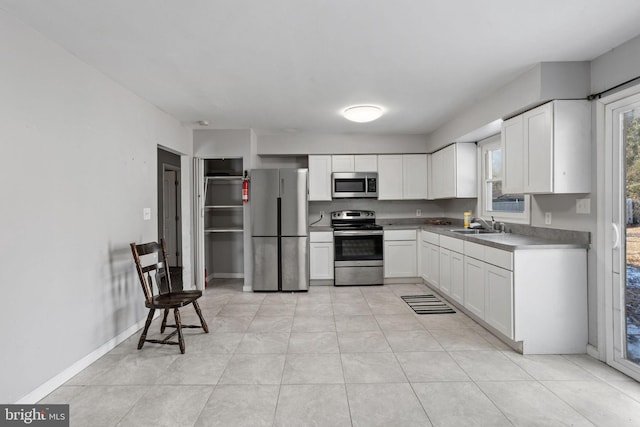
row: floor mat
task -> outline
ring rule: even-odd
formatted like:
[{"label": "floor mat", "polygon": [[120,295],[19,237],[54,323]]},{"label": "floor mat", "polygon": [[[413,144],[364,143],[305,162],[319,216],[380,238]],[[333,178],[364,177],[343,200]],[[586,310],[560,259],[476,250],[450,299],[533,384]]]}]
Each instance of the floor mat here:
[{"label": "floor mat", "polygon": [[427,295],[418,295],[400,296],[417,314],[433,314],[456,313],[453,309],[433,295],[429,294]]}]

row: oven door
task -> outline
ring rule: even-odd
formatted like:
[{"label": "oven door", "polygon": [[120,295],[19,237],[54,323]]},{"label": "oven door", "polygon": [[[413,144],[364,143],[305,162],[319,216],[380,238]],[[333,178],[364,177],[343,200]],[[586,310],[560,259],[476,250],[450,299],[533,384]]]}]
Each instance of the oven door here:
[{"label": "oven door", "polygon": [[343,230],[334,232],[334,258],[336,265],[343,264],[352,264],[359,263],[363,261],[378,261],[380,264],[383,260],[383,230]]}]

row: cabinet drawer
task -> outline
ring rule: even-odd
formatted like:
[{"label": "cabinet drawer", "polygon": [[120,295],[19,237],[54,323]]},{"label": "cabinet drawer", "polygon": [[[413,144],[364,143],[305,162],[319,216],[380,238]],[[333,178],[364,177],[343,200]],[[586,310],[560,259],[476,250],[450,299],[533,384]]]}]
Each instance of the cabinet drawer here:
[{"label": "cabinet drawer", "polygon": [[310,242],[314,243],[315,242],[332,242],[333,240],[333,232],[310,232]]},{"label": "cabinet drawer", "polygon": [[422,241],[436,245],[437,245],[441,244],[439,242],[440,238],[439,234],[434,233],[426,231],[421,231],[421,237]]},{"label": "cabinet drawer", "polygon": [[387,241],[416,240],[416,234],[417,230],[384,230],[384,240]]},{"label": "cabinet drawer", "polygon": [[485,247],[484,260],[485,262],[490,264],[495,265],[504,269],[512,271],[513,269],[513,253],[511,252],[487,246]]},{"label": "cabinet drawer", "polygon": [[486,246],[481,245],[476,243],[465,241],[464,244],[464,255],[477,259],[484,261],[485,256],[485,252]]},{"label": "cabinet drawer", "polygon": [[447,249],[460,253],[463,253],[464,247],[464,241],[460,239],[453,238],[448,236],[441,235],[439,241],[440,239],[440,246]]}]

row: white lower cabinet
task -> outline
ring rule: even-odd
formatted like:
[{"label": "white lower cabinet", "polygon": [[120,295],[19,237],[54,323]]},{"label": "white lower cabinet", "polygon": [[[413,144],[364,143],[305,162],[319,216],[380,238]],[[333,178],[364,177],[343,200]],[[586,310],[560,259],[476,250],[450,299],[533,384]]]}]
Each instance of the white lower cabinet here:
[{"label": "white lower cabinet", "polygon": [[310,277],[311,280],[332,280],[334,277],[334,253],[333,236],[332,232],[310,232],[310,257],[309,261]]},{"label": "white lower cabinet", "polygon": [[417,277],[417,248],[416,241],[384,241],[384,272],[386,278],[407,277]]},{"label": "white lower cabinet", "polygon": [[503,334],[511,339],[514,337],[513,328],[513,272],[487,263],[485,274],[485,313],[484,320]]},{"label": "white lower cabinet", "polygon": [[438,234],[425,231],[421,231],[421,257],[420,270],[422,279],[438,289],[439,287],[440,268],[439,263],[439,236]]},{"label": "white lower cabinet", "polygon": [[420,270],[420,275],[424,281],[430,282],[430,278],[431,272],[429,266],[429,259],[430,255],[429,248],[429,243],[423,240],[422,239],[420,246],[420,264],[419,262]]},{"label": "white lower cabinet", "polygon": [[451,291],[451,251],[448,249],[440,247],[439,252],[439,270],[440,274],[439,281],[439,288],[442,293],[449,295]]},{"label": "white lower cabinet", "polygon": [[440,271],[440,249],[437,245],[423,241],[421,243],[421,275],[424,280],[439,289]]},{"label": "white lower cabinet", "polygon": [[451,285],[450,296],[457,302],[463,304],[464,288],[464,256],[460,253],[453,251],[451,253]]},{"label": "white lower cabinet", "polygon": [[[584,353],[587,345],[587,279],[586,250],[581,248],[538,248],[534,246],[510,251],[445,235],[439,235],[439,245],[427,241],[422,233],[422,275],[426,282],[468,315],[507,339],[524,354],[565,354]],[[439,269],[434,280],[434,269],[428,267],[435,259]],[[437,256],[431,256],[435,249]]]},{"label": "white lower cabinet", "polygon": [[484,320],[485,308],[485,262],[468,256],[464,256],[464,307],[480,318]]},{"label": "white lower cabinet", "polygon": [[384,230],[384,274],[385,278],[393,278],[414,277],[418,277],[418,256],[416,236],[416,230]]}]

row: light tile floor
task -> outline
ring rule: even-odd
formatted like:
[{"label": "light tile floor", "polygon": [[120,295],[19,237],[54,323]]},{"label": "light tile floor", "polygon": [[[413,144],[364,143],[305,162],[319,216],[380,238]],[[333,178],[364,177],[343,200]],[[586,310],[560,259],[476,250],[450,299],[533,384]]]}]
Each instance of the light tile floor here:
[{"label": "light tile floor", "polygon": [[[521,356],[463,314],[416,315],[398,296],[427,293],[424,285],[387,285],[380,287],[312,287],[308,293],[242,293],[239,281],[227,281],[208,288],[200,303],[211,331],[186,330],[186,355],[180,355],[177,346],[163,346],[147,343],[140,352],[136,348],[139,332],[47,396],[41,403],[69,403],[73,426],[380,426],[640,426],[640,384],[587,355],[549,355]],[[198,322],[191,307],[182,310],[184,323]],[[160,319],[156,319],[151,329],[158,335]]]}]

